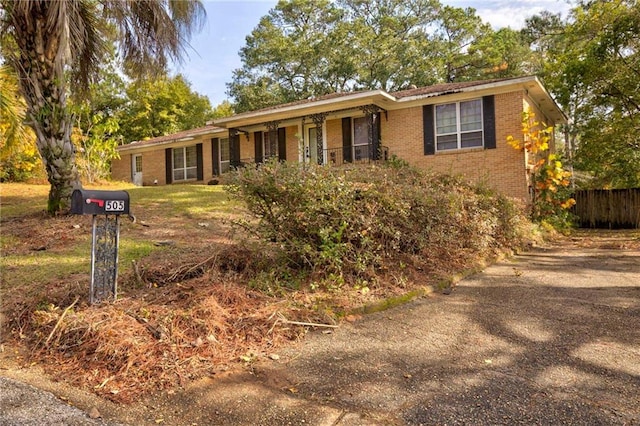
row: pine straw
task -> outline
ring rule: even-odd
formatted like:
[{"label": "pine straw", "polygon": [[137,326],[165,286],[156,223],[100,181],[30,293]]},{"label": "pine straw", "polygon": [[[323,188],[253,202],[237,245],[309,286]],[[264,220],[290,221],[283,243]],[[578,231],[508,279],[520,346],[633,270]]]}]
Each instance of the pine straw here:
[{"label": "pine straw", "polygon": [[[247,287],[245,275],[255,260],[255,254],[235,245],[208,252],[191,252],[167,253],[147,260],[121,279],[126,285],[125,296],[114,303],[90,306],[82,302],[78,304],[77,292],[70,293],[61,289],[56,302],[39,309],[25,309],[17,317],[21,324],[20,333],[34,351],[34,360],[43,361],[49,374],[113,400],[126,403],[145,393],[185,384],[189,381],[239,366],[257,357],[268,355],[285,343],[300,337],[308,327],[293,325],[289,321],[336,325],[337,317],[362,306],[422,287],[436,284],[436,279],[469,264],[442,253],[439,260],[406,257],[401,264],[410,265],[401,275],[395,268],[380,272],[366,293],[353,288],[343,288],[339,291],[314,291],[303,289],[273,298]],[[25,312],[33,312],[26,319]]]},{"label": "pine straw", "polygon": [[34,335],[38,339],[34,346],[39,349],[36,356],[45,359],[51,373],[72,383],[117,401],[128,402],[141,393],[165,388],[226,369],[247,353],[264,354],[289,340],[296,338],[304,329],[278,326],[279,311],[283,306],[258,293],[247,290],[236,283],[220,282],[205,276],[172,287],[149,292],[153,300],[129,297],[112,304],[90,306],[77,310],[54,307],[34,312],[31,325]]}]

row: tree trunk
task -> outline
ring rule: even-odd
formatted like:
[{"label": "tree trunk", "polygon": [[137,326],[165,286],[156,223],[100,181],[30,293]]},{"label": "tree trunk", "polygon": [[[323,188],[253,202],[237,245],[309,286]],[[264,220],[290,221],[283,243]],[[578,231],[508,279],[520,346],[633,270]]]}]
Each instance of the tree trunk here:
[{"label": "tree trunk", "polygon": [[64,62],[59,57],[60,34],[47,26],[44,12],[40,15],[41,10],[34,11],[35,15],[18,23],[20,36],[15,39],[19,45],[20,55],[15,59],[18,63],[15,68],[20,77],[20,90],[27,103],[27,124],[32,127],[37,137],[36,144],[47,173],[50,188],[47,211],[51,214],[67,211],[70,207],[71,194],[74,189],[81,187],[75,160],[75,148],[71,142],[72,118],[67,106],[66,89],[64,70]]}]

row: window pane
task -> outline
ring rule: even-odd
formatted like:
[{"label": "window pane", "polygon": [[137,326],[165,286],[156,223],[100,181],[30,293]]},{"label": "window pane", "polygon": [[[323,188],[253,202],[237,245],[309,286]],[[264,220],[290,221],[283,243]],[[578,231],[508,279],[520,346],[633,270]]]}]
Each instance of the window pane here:
[{"label": "window pane", "polygon": [[230,148],[229,139],[227,138],[223,138],[219,140],[220,146],[220,160],[224,162],[225,161],[229,161],[230,159]]},{"label": "window pane", "polygon": [[366,117],[353,118],[354,136],[353,145],[369,145],[369,123]]},{"label": "window pane", "polygon": [[142,172],[142,157],[143,156],[139,155],[135,157],[135,172],[138,173]]},{"label": "window pane", "polygon": [[221,168],[221,173],[225,173],[229,172],[230,168],[230,162],[228,161],[222,161],[220,166]]},{"label": "window pane", "polygon": [[197,177],[197,168],[194,168],[193,167],[186,169],[187,180],[188,179],[196,179]]},{"label": "window pane", "polygon": [[481,102],[478,98],[478,100],[469,101],[460,103],[460,113],[461,131],[478,130],[482,129],[482,115]]},{"label": "window pane", "polygon": [[184,169],[180,169],[178,170],[174,170],[173,173],[173,180],[176,181],[184,180]]},{"label": "window pane", "polygon": [[182,148],[177,148],[173,149],[173,167],[174,169],[183,168],[184,166],[184,149]]},{"label": "window pane", "polygon": [[437,150],[441,151],[442,150],[449,150],[458,148],[457,143],[457,133],[452,135],[440,136],[437,137]]},{"label": "window pane", "polygon": [[461,148],[478,147],[483,147],[482,132],[480,131],[478,132],[473,132],[465,133],[461,134]]},{"label": "window pane", "polygon": [[454,133],[457,131],[456,116],[456,104],[448,104],[444,105],[436,105],[436,133],[439,135],[443,134]]},{"label": "window pane", "polygon": [[197,165],[197,153],[196,146],[185,147],[186,155],[186,167],[196,167]]}]

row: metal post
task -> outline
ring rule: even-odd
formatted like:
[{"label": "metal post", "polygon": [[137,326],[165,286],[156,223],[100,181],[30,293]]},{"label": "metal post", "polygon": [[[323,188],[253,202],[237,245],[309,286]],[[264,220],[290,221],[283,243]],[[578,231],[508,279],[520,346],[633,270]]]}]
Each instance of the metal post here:
[{"label": "metal post", "polygon": [[107,299],[116,299],[117,291],[117,278],[119,234],[119,215],[105,215],[102,224],[99,223],[97,216],[93,214],[92,236],[91,271],[90,304],[98,303]]}]

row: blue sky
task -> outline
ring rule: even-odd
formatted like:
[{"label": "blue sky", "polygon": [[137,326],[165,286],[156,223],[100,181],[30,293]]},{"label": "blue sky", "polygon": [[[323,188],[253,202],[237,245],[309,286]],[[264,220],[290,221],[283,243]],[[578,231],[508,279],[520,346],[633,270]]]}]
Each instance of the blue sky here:
[{"label": "blue sky", "polygon": [[[191,41],[192,49],[188,49],[188,56],[182,65],[176,67],[176,71],[182,73],[191,82],[193,90],[208,97],[214,107],[227,98],[226,93],[226,83],[232,81],[232,71],[242,66],[238,53],[245,44],[245,38],[258,24],[261,17],[265,15],[277,4],[277,0],[202,0],[207,10],[207,22],[202,31],[194,36]],[[485,22],[489,22],[495,28],[509,26],[515,29],[523,26],[525,18],[545,10],[561,12],[565,17],[571,6],[564,0],[441,0],[442,3],[457,7],[473,7]]]}]

